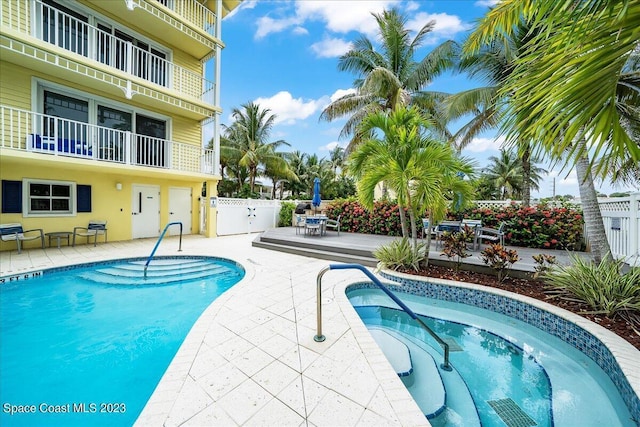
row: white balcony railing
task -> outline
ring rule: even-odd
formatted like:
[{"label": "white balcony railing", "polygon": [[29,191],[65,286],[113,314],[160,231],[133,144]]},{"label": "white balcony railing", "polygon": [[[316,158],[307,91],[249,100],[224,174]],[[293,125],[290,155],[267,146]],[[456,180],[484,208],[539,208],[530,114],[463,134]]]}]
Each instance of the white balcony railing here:
[{"label": "white balcony railing", "polygon": [[181,67],[162,57],[163,53],[156,50],[142,42],[138,42],[138,47],[132,42],[135,38],[122,33],[118,37],[89,24],[80,19],[39,1],[10,0],[0,7],[0,20],[2,25],[17,31],[29,34],[39,39],[142,79],[153,84],[172,89],[179,93],[213,105],[215,101],[215,83],[206,79],[202,75]]},{"label": "white balcony railing", "polygon": [[215,174],[214,150],[205,150],[199,146],[177,142],[110,128],[103,127],[44,114],[4,106],[0,106],[0,146],[6,148],[55,155],[140,166],[209,174]]},{"label": "white balcony railing", "polygon": [[195,26],[203,30],[212,36],[215,36],[215,29],[216,17],[215,13],[196,0],[155,0],[159,3],[163,5]]}]

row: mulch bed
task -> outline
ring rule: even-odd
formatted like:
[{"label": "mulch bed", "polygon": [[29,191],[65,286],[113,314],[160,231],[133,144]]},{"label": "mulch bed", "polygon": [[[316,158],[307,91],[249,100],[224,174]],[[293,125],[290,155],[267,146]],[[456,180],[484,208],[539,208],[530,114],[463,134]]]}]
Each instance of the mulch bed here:
[{"label": "mulch bed", "polygon": [[539,281],[528,279],[520,279],[507,277],[503,282],[499,282],[496,276],[467,271],[456,272],[450,268],[430,264],[428,269],[417,272],[410,270],[400,271],[404,273],[459,281],[493,287],[535,298],[562,308],[586,318],[610,330],[629,342],[640,351],[640,331],[635,330],[630,322],[618,317],[612,319],[605,316],[586,313],[591,310],[584,304],[551,297],[544,290],[544,284]]}]

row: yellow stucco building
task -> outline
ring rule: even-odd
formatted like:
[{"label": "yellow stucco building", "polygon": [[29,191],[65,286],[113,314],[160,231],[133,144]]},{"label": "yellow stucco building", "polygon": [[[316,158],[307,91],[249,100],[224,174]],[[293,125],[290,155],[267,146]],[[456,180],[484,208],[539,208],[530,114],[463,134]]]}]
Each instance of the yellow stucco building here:
[{"label": "yellow stucco building", "polygon": [[[71,231],[76,226],[86,226],[91,219],[107,221],[109,241],[159,236],[166,224],[180,220],[184,226],[184,234],[201,233],[211,237],[216,235],[215,200],[219,171],[219,146],[221,21],[240,1],[231,0],[4,0],[0,4],[0,169],[2,209],[0,213],[0,223],[22,223],[25,229],[42,228],[44,232]],[[15,249],[15,242],[1,242],[0,250]],[[210,140],[214,140],[213,149],[205,149]],[[202,192],[204,182],[208,193]],[[177,226],[170,233],[178,233]]]}]

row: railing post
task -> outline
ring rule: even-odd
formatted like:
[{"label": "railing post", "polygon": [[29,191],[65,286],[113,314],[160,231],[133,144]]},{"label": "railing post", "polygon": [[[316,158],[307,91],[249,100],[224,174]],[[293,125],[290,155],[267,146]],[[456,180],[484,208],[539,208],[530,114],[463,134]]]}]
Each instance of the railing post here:
[{"label": "railing post", "polygon": [[640,265],[640,192],[637,193],[630,194],[630,206],[629,213],[630,217],[629,222],[629,234],[630,244],[628,258],[635,256],[638,258],[629,261],[635,261],[635,265]]}]

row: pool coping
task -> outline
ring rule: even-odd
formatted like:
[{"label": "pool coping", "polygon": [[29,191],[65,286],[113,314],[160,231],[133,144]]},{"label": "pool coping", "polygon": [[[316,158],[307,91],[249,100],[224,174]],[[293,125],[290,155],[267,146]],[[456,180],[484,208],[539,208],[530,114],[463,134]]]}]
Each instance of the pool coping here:
[{"label": "pool coping", "polygon": [[[423,287],[427,285],[445,286],[507,299],[546,312],[580,328],[597,340],[609,352],[619,371],[624,377],[634,396],[630,396],[628,392],[620,389],[625,385],[620,383],[621,378],[616,378],[616,366],[607,366],[606,354],[604,357],[593,356],[597,351],[594,345],[588,346],[585,351],[578,339],[572,342],[567,341],[558,332],[563,326],[540,324],[542,320],[538,318],[529,319],[520,315],[517,316],[504,307],[498,310],[492,310],[517,319],[537,327],[563,340],[584,353],[598,364],[610,378],[620,393],[631,414],[636,420],[640,420],[640,351],[628,342],[611,331],[583,317],[549,303],[524,295],[481,285],[444,279],[419,276],[384,269],[378,272],[384,278],[391,281],[393,285],[412,294],[417,293],[405,287],[417,284]],[[454,298],[440,298],[432,297],[462,303],[491,310],[485,306],[486,300],[481,301],[465,298],[461,300]],[[437,289],[432,291],[437,294]]]}]

